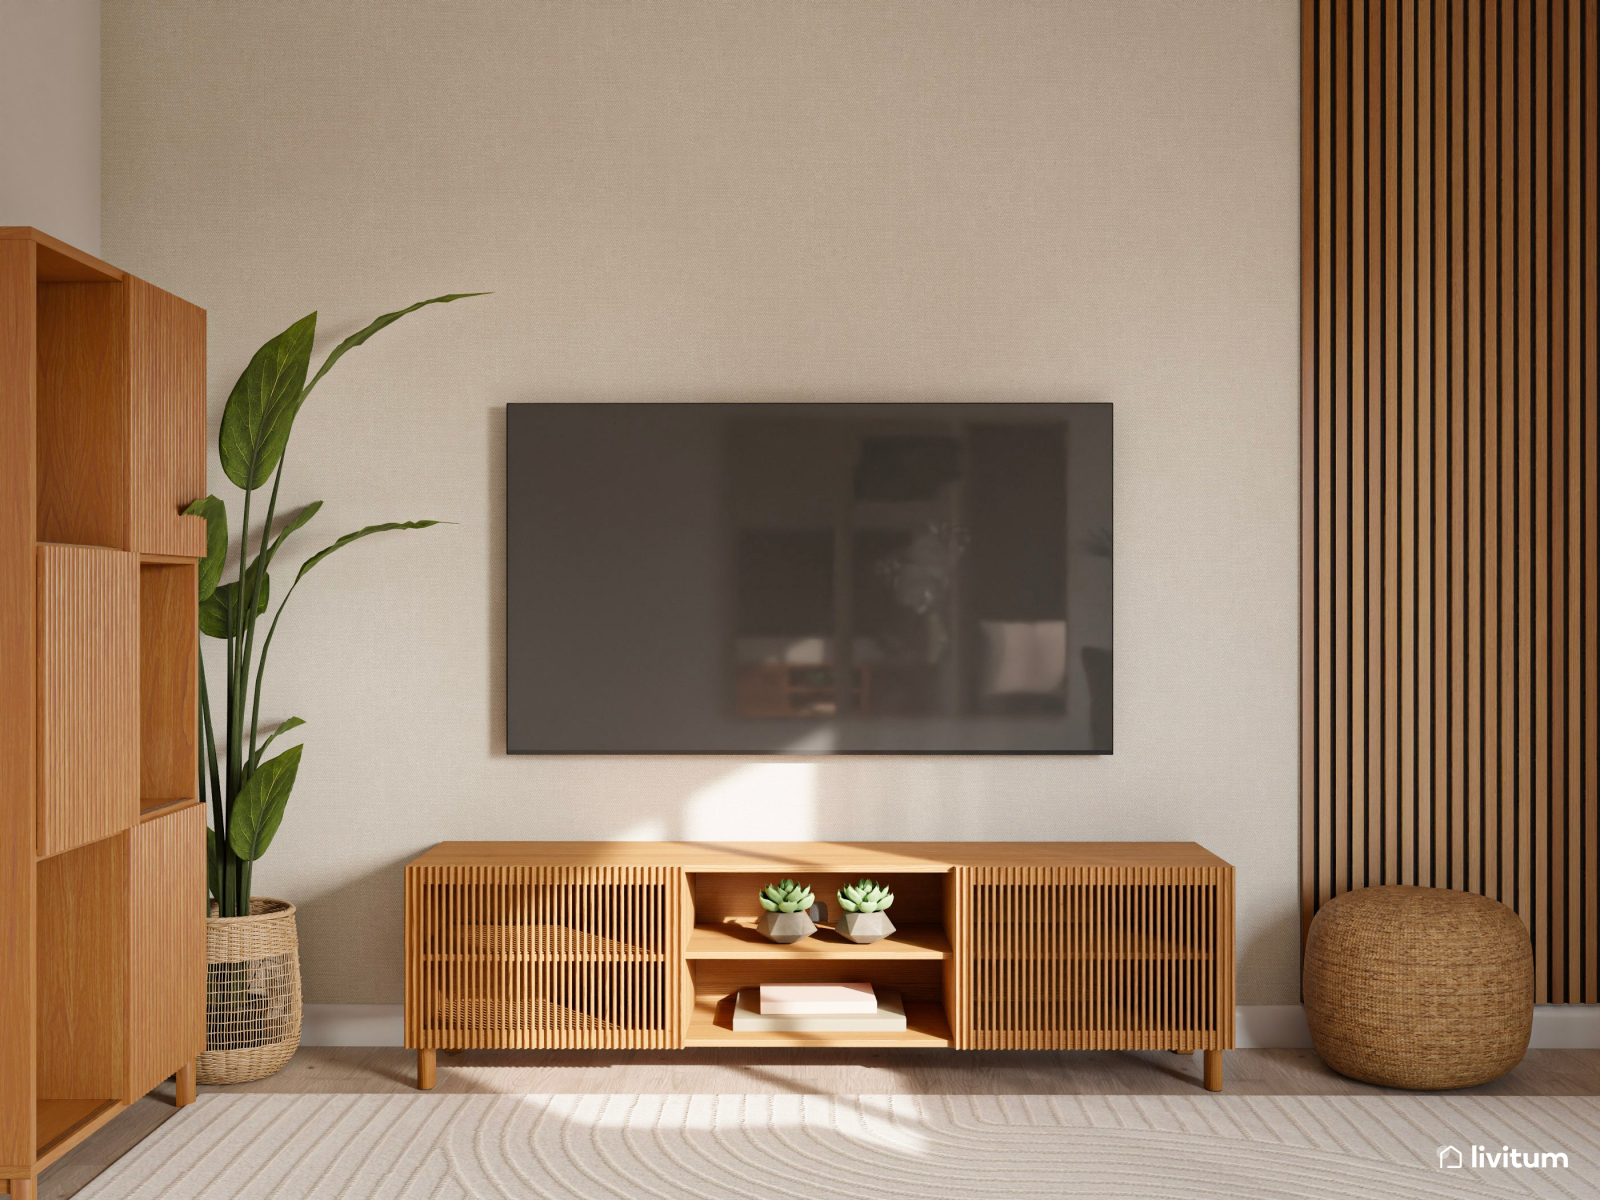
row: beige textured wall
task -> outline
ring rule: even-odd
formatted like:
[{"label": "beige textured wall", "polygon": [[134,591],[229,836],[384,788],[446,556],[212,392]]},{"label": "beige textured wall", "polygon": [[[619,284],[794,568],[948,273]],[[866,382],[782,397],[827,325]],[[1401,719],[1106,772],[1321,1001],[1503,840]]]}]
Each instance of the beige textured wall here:
[{"label": "beige textured wall", "polygon": [[[321,310],[324,347],[380,311],[444,290],[494,289],[495,296],[421,314],[345,359],[301,416],[289,458],[287,500],[328,502],[299,544],[306,554],[340,532],[382,519],[433,516],[459,525],[352,546],[309,577],[280,633],[266,705],[308,719],[306,758],[283,832],[256,874],[260,888],[301,904],[308,1000],[382,1003],[400,998],[400,864],[438,839],[688,837],[1197,839],[1239,865],[1242,1003],[1296,1000],[1297,7],[1292,0],[1009,2],[474,2],[214,4],[211,0],[105,0],[105,254],[209,309],[212,418],[255,345],[313,307]],[[1109,399],[1117,417],[1117,754],[1103,758],[798,760],[507,758],[502,749],[502,405],[513,400],[884,398]]]},{"label": "beige textured wall", "polygon": [[31,225],[92,253],[99,253],[101,233],[100,154],[100,0],[0,0],[0,225]]}]

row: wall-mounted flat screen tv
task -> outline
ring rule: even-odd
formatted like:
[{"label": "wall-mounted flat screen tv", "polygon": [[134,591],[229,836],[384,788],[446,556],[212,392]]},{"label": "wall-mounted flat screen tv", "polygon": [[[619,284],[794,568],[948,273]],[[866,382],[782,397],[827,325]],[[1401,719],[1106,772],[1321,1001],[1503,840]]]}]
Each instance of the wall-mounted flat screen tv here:
[{"label": "wall-mounted flat screen tv", "polygon": [[1103,403],[527,403],[507,409],[506,743],[511,754],[903,754],[1110,753],[1112,749],[1112,408]]}]

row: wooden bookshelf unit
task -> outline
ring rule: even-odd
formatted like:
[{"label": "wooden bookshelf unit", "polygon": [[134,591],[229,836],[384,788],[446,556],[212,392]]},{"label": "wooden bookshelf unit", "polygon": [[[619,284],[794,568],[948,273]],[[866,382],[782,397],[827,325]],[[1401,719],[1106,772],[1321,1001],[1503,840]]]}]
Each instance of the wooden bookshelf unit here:
[{"label": "wooden bookshelf unit", "polygon": [[194,1060],[205,1044],[205,816],[198,802],[196,561],[205,554],[205,521],[180,511],[205,493],[205,312],[32,228],[0,227],[0,908],[0,1185],[16,1200],[34,1200],[38,1173],[166,1078],[176,1075],[179,1104],[194,1099]]},{"label": "wooden bookshelf unit", "polygon": [[[407,865],[405,880],[406,1040],[418,1053],[419,1088],[433,1087],[437,1051],[487,1048],[648,1049],[743,1047],[1200,1050],[1206,1088],[1222,1088],[1222,1051],[1234,1045],[1234,874],[1231,866],[1194,843],[800,843],[484,842],[440,844]],[[797,982],[873,982],[903,994],[908,1028],[893,1033],[734,1031],[732,999],[744,986]],[[826,924],[812,937],[785,946],[757,933],[759,888],[784,876],[804,882],[838,916],[836,889],[864,875],[885,881],[895,892],[893,937],[863,946],[847,941]]]}]

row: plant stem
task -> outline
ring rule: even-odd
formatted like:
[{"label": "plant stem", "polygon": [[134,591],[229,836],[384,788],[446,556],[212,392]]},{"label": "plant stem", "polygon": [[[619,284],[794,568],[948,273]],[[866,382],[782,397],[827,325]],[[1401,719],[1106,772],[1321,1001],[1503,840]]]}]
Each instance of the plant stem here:
[{"label": "plant stem", "polygon": [[[244,651],[247,665],[253,649],[258,599],[269,564],[266,555],[278,494],[287,454],[286,448],[280,458],[269,501],[266,523],[263,528],[257,561],[259,565],[250,601],[249,631]],[[248,744],[248,767],[253,772],[258,763],[257,737],[262,671],[265,658],[264,647],[262,661],[256,664],[256,674]],[[248,666],[243,679],[248,690]]]}]

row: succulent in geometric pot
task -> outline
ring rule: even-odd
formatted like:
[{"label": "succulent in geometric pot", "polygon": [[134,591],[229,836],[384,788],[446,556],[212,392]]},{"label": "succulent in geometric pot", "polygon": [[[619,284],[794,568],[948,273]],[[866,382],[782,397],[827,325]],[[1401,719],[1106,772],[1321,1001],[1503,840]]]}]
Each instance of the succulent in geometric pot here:
[{"label": "succulent in geometric pot", "polygon": [[864,878],[854,885],[847,885],[836,894],[843,913],[836,927],[840,935],[853,942],[864,944],[881,940],[896,931],[886,912],[893,902],[895,897],[888,887],[869,879]]},{"label": "succulent in geometric pot", "polygon": [[800,885],[791,879],[785,879],[758,892],[758,900],[763,911],[758,923],[758,929],[765,936],[776,943],[789,944],[800,941],[815,932],[816,926],[808,912],[816,902],[811,889]]}]

